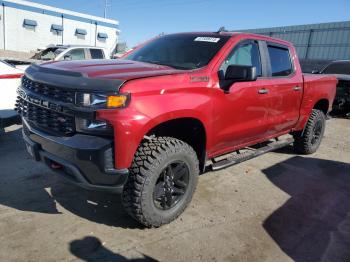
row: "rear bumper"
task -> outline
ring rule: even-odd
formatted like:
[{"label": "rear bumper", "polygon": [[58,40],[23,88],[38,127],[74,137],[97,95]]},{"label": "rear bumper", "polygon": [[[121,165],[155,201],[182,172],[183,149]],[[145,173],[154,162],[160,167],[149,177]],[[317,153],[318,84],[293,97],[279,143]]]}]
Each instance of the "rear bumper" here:
[{"label": "rear bumper", "polygon": [[20,124],[21,122],[21,120],[19,114],[14,110],[0,110],[0,129],[2,129],[9,126],[16,124]]},{"label": "rear bumper", "polygon": [[42,161],[55,171],[72,183],[89,190],[105,191],[115,193],[120,193],[128,177],[128,169],[114,169],[113,140],[105,138],[94,136],[78,134],[70,137],[56,137],[31,128],[23,118],[23,136],[28,150],[33,158],[37,161]]}]

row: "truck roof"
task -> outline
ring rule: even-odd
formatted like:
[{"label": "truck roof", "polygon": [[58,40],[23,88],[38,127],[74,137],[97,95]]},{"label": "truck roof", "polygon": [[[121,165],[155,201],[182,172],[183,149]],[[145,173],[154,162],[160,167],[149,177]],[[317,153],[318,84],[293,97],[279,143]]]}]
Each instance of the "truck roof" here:
[{"label": "truck roof", "polygon": [[266,41],[278,42],[279,43],[287,45],[291,45],[291,43],[287,41],[277,38],[275,38],[263,35],[250,33],[243,32],[227,31],[210,32],[206,31],[202,32],[198,31],[199,32],[186,32],[170,34],[165,35],[165,36],[174,35],[188,34],[197,35],[195,36],[201,35],[211,37],[217,37],[221,35],[224,36],[229,36],[231,37],[240,35],[241,36],[248,36],[253,38],[262,39]]}]

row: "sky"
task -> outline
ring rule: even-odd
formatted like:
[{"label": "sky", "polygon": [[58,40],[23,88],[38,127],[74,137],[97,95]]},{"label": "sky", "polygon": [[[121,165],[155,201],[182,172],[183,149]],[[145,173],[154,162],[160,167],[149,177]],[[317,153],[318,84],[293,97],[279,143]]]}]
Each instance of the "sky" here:
[{"label": "sky", "polygon": [[[346,21],[350,20],[350,0],[296,0],[292,1],[270,0],[169,0],[108,0],[107,18],[118,20],[120,24],[119,27],[121,31],[120,39],[127,42],[128,46],[132,47],[162,33],[169,33],[193,31],[216,31],[223,26],[229,30],[239,30],[302,24],[327,22]],[[56,7],[98,16],[103,16],[104,10],[105,0],[30,0],[33,2],[44,4]]]}]

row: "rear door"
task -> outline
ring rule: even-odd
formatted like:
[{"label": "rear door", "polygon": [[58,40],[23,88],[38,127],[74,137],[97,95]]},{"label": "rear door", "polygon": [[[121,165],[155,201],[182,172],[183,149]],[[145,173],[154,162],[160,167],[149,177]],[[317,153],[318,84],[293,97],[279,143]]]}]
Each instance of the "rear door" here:
[{"label": "rear door", "polygon": [[267,135],[274,135],[292,129],[296,124],[299,118],[300,105],[302,100],[303,88],[303,79],[302,74],[298,72],[293,60],[297,58],[292,52],[288,46],[277,44],[278,43],[267,42],[265,45],[265,52],[268,59],[268,65],[269,77],[265,78],[268,85],[266,95],[268,98],[268,113],[267,122],[268,130]]}]

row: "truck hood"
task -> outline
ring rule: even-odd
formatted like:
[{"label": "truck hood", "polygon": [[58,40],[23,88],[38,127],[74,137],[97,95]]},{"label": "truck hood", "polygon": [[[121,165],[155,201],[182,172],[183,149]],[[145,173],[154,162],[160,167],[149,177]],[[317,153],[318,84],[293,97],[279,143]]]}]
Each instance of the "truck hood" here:
[{"label": "truck hood", "polygon": [[108,79],[129,80],[139,78],[173,74],[180,73],[184,71],[174,69],[170,67],[166,66],[127,60],[114,59],[112,60],[92,60],[70,61],[65,61],[51,62],[40,65],[43,67],[67,71],[72,71],[81,73],[84,77],[93,78]]},{"label": "truck hood", "polygon": [[184,72],[181,70],[177,70],[170,67],[127,60],[84,60],[82,61],[68,61],[50,62],[39,65],[34,64],[27,68],[25,72],[25,77],[33,81],[48,85],[61,87],[65,89],[69,89],[77,91],[99,91],[114,92],[118,91],[125,82],[129,80],[147,77],[166,75],[180,73]]}]

